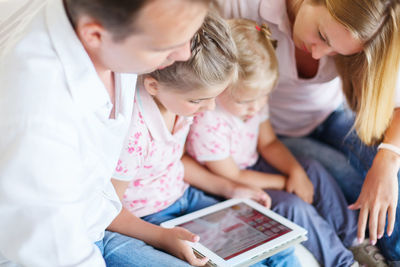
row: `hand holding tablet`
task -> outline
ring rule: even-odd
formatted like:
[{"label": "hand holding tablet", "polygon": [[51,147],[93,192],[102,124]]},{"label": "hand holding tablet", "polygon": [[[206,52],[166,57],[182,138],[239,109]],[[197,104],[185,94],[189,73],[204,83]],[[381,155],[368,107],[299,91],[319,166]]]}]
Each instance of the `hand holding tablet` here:
[{"label": "hand holding tablet", "polygon": [[209,265],[220,266],[247,266],[260,261],[293,245],[302,241],[306,240],[306,230],[270,210],[251,200],[247,199],[232,199],[223,202],[187,215],[162,223],[161,226],[168,228],[179,226],[184,228],[195,234],[200,235],[200,241],[196,243],[190,243],[195,252],[210,259]]}]

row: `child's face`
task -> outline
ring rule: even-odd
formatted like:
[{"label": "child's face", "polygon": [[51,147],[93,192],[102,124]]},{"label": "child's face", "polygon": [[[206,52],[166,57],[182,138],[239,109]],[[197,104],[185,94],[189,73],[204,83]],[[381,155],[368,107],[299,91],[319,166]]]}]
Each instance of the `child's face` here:
[{"label": "child's face", "polygon": [[219,105],[220,105],[227,111],[233,115],[245,121],[251,118],[267,104],[268,94],[269,90],[257,90],[247,89],[247,90],[243,87],[238,87],[232,90],[232,88],[226,90],[220,95],[219,95],[217,100]]},{"label": "child's face", "polygon": [[[229,82],[210,88],[197,89],[193,89],[185,91],[180,91],[176,89],[168,87],[157,82],[151,78],[146,78],[144,83],[147,91],[156,98],[159,103],[159,107],[161,111],[167,110],[172,113],[182,116],[193,116],[201,112],[215,109],[215,99],[219,94],[225,90],[229,83]],[[153,80],[153,83],[149,83],[148,79]],[[154,91],[154,86],[158,87]]]}]

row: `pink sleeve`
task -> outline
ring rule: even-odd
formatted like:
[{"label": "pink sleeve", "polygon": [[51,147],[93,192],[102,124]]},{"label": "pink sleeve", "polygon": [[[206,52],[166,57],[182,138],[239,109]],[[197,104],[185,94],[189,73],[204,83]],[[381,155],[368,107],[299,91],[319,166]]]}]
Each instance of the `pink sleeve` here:
[{"label": "pink sleeve", "polygon": [[199,162],[221,160],[230,157],[230,142],[231,138],[230,133],[230,128],[226,120],[215,111],[210,111],[202,113],[195,117],[188,136],[186,148],[188,153]]}]

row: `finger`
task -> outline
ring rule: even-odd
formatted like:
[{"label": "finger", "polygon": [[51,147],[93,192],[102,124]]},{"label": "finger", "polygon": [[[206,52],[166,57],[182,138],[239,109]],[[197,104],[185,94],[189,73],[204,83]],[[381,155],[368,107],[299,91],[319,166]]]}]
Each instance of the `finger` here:
[{"label": "finger", "polygon": [[375,245],[377,238],[377,232],[378,216],[381,208],[375,205],[372,209],[369,214],[369,233],[370,243],[373,245]]},{"label": "finger", "polygon": [[206,257],[201,258],[197,258],[193,251],[193,249],[188,245],[186,245],[182,252],[183,254],[184,259],[191,265],[196,266],[203,266],[208,262],[208,258]]},{"label": "finger", "polygon": [[357,210],[361,208],[361,205],[358,198],[357,201],[354,203],[348,206],[349,209],[353,210]]},{"label": "finger", "polygon": [[385,229],[386,219],[387,210],[385,209],[381,209],[379,213],[378,220],[377,237],[377,239],[381,239],[384,234]]},{"label": "finger", "polygon": [[272,201],[269,195],[266,195],[265,204],[263,205],[269,209],[271,208],[271,205]]},{"label": "finger", "polygon": [[186,240],[192,242],[198,242],[200,238],[199,236],[193,233],[192,233],[186,229],[180,227],[176,227],[177,229],[177,235],[179,239]]},{"label": "finger", "polygon": [[192,251],[192,256],[188,259],[186,258],[187,261],[190,265],[195,266],[205,266],[209,260],[207,257],[199,258],[196,257]]},{"label": "finger", "polygon": [[293,193],[294,192],[294,188],[292,184],[291,183],[287,183],[286,187],[286,191],[289,193]]},{"label": "finger", "polygon": [[357,235],[359,243],[360,243],[364,240],[365,236],[365,232],[368,216],[368,208],[364,207],[362,207],[359,215],[358,226],[358,230]]},{"label": "finger", "polygon": [[394,227],[395,223],[396,215],[396,206],[390,205],[388,209],[388,220],[387,233],[390,237],[393,232]]},{"label": "finger", "polygon": [[307,203],[312,204],[313,200],[313,195],[311,194],[309,194],[307,198]]}]

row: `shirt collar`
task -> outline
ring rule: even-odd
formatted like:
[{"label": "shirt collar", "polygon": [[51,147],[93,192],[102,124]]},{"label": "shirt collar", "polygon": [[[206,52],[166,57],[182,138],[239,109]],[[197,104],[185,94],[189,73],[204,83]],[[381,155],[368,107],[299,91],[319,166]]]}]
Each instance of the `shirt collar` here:
[{"label": "shirt collar", "polygon": [[262,19],[274,24],[276,24],[281,31],[291,36],[291,24],[288,17],[287,12],[286,1],[284,0],[262,0],[260,4],[260,15]]},{"label": "shirt collar", "polygon": [[175,132],[173,135],[168,131],[164,120],[159,109],[152,96],[142,87],[138,86],[136,90],[136,102],[138,105],[139,111],[142,113],[143,119],[152,137],[157,140],[169,141],[173,140],[175,134],[179,133],[181,129],[183,129],[193,121],[193,117],[189,117],[179,116],[175,124]]},{"label": "shirt collar", "polygon": [[64,68],[66,78],[71,94],[74,99],[83,110],[96,110],[109,106],[111,102],[110,98],[104,85],[97,74],[93,64],[76,34],[67,16],[62,0],[54,0],[48,2],[46,9],[46,22],[51,40],[55,50]]}]

